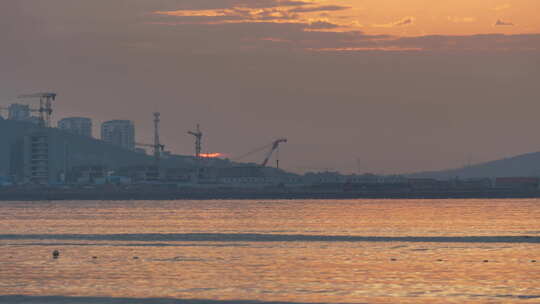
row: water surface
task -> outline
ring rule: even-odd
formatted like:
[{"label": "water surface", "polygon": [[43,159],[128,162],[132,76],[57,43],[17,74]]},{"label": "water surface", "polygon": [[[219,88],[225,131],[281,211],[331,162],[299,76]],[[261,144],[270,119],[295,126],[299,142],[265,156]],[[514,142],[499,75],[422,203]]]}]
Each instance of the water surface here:
[{"label": "water surface", "polygon": [[[477,303],[540,303],[540,200],[299,200],[237,201],[136,201],[0,202],[0,302],[27,303],[55,302],[78,303],[173,303],[190,298],[190,303],[240,303],[246,301],[301,303]],[[60,258],[52,259],[51,251],[60,250]]]}]

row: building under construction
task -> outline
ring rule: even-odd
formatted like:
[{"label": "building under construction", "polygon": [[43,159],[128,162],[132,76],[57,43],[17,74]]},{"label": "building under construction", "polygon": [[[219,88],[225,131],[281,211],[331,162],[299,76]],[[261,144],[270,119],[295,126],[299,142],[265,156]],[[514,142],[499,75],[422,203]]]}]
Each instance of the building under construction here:
[{"label": "building under construction", "polygon": [[[0,109],[8,111],[7,119],[0,118],[0,177],[9,179],[15,183],[48,185],[55,184],[86,183],[105,183],[112,179],[133,182],[172,182],[194,184],[266,183],[278,175],[290,175],[280,170],[266,167],[272,155],[286,139],[279,139],[264,147],[250,153],[267,151],[261,164],[242,164],[223,159],[210,157],[202,152],[202,143],[203,133],[198,124],[195,130],[187,132],[195,138],[194,156],[173,155],[165,150],[165,146],[160,140],[159,128],[160,122],[160,113],[153,113],[154,133],[153,143],[136,143],[133,122],[126,120],[113,120],[103,123],[101,129],[101,141],[91,137],[91,119],[79,117],[60,120],[58,129],[52,127],[53,102],[56,98],[56,93],[36,93],[19,97],[39,102],[39,108],[33,108],[28,105],[17,103]],[[140,153],[140,148],[150,148],[152,153]]]},{"label": "building under construction", "polygon": [[7,177],[14,182],[21,183],[44,184],[56,184],[99,181],[109,175],[127,177],[133,182],[169,181],[183,183],[225,183],[229,184],[235,182],[243,184],[250,182],[262,182],[264,176],[274,176],[278,171],[274,168],[263,168],[258,164],[240,164],[217,158],[202,158],[198,159],[193,156],[170,155],[163,152],[160,147],[159,170],[156,170],[156,160],[155,155],[142,154],[103,141],[54,128],[42,128],[32,122],[0,119],[0,176]]}]

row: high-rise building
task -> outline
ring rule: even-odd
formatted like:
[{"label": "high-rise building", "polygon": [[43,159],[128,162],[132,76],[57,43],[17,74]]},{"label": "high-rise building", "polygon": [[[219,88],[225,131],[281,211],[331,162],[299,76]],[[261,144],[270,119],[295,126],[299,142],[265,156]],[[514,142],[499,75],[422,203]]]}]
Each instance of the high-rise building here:
[{"label": "high-rise building", "polygon": [[58,122],[58,128],[75,134],[88,137],[92,137],[92,121],[90,118],[80,117],[70,117],[62,119]]},{"label": "high-rise building", "polygon": [[37,131],[30,134],[25,137],[25,149],[26,153],[25,158],[25,168],[27,181],[38,184],[48,184],[51,180],[51,169],[50,156],[51,152],[50,137],[48,132],[41,132]]},{"label": "high-rise building", "polygon": [[135,130],[133,122],[126,120],[112,120],[103,123],[101,127],[101,139],[106,142],[119,146],[123,147],[129,150],[135,150]]},{"label": "high-rise building", "polygon": [[25,121],[29,120],[30,118],[30,109],[28,105],[14,103],[10,105],[8,109],[9,113],[8,114],[8,119],[12,120]]}]

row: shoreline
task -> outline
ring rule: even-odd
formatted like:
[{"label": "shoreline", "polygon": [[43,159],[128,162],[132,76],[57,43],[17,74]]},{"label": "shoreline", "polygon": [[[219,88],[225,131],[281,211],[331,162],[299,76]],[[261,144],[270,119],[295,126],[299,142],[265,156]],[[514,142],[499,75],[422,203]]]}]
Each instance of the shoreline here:
[{"label": "shoreline", "polygon": [[50,189],[43,190],[9,191],[0,191],[0,201],[40,201],[85,200],[107,200],[111,201],[128,200],[212,200],[235,199],[239,200],[260,199],[477,199],[540,198],[540,190],[508,190],[494,189],[474,191],[413,191],[391,192],[380,191],[374,192],[353,192],[328,191],[322,192],[298,191],[183,191],[166,190],[162,191],[61,191]]}]

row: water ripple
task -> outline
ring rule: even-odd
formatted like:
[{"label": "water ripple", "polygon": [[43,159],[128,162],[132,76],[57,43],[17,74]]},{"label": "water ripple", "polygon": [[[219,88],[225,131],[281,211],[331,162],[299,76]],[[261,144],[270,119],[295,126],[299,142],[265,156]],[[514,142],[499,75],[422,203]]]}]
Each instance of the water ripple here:
[{"label": "water ripple", "polygon": [[[95,304],[99,303],[118,304],[195,304],[308,304],[308,303],[298,302],[271,302],[251,300],[218,300],[196,299],[184,299],[162,298],[139,298],[93,297],[79,297],[57,296],[35,296],[13,295],[7,295],[5,296],[0,296],[0,303],[20,304],[37,303],[58,303]],[[318,303],[309,303],[310,304],[325,304],[320,302]]]},{"label": "water ripple", "polygon": [[254,234],[196,233],[187,233],[181,234],[169,233],[165,234],[159,233],[151,233],[149,234],[0,234],[0,240],[74,240],[97,241],[180,241],[198,242],[200,241],[207,242],[405,242],[422,243],[426,242],[431,243],[540,243],[540,237],[536,236],[430,236],[426,237],[418,236],[389,237],[377,236],[350,236],[328,235],[274,234]]}]

